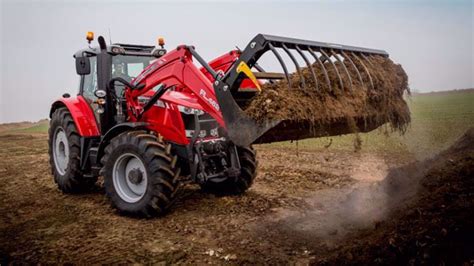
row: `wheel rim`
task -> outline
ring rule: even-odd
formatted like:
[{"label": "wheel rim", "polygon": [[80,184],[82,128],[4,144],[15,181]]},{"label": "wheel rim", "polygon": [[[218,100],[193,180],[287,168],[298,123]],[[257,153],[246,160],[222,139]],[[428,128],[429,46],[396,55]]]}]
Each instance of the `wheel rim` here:
[{"label": "wheel rim", "polygon": [[113,169],[113,182],[115,190],[121,199],[129,203],[134,203],[140,200],[144,195],[146,191],[147,187],[147,176],[146,169],[142,161],[139,157],[131,153],[127,153],[122,155],[115,161]]},{"label": "wheel rim", "polygon": [[68,140],[66,134],[63,129],[63,128],[60,127],[56,129],[53,140],[53,156],[57,172],[61,175],[64,175],[66,171],[68,165],[69,159],[69,147]]}]

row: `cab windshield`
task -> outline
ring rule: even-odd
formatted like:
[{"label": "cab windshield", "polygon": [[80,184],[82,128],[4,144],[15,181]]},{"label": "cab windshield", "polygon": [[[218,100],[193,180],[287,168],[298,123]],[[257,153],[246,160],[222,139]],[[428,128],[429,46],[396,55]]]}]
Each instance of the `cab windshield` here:
[{"label": "cab windshield", "polygon": [[121,77],[129,81],[130,81],[139,75],[143,69],[153,62],[156,58],[152,56],[148,57],[142,56],[118,55],[115,55],[112,60],[112,77]]},{"label": "cab windshield", "polygon": [[[152,56],[148,57],[149,56],[139,56],[121,55],[117,55],[112,57],[112,78],[119,77],[124,79],[129,82],[130,82],[140,74],[144,68],[154,62],[157,58]],[[123,90],[124,86],[119,83],[116,83],[116,92],[118,96],[122,95]]]}]

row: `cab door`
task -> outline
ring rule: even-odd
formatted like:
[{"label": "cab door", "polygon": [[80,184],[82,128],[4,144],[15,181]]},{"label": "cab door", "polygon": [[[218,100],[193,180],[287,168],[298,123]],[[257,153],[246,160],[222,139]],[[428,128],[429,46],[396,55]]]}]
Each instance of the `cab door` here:
[{"label": "cab door", "polygon": [[81,75],[80,82],[80,90],[79,95],[82,95],[86,101],[87,101],[93,112],[98,126],[100,129],[100,114],[97,112],[98,108],[98,104],[96,103],[97,97],[95,96],[95,92],[98,88],[97,61],[97,56],[91,56],[87,58],[89,58],[90,66],[90,74]]}]

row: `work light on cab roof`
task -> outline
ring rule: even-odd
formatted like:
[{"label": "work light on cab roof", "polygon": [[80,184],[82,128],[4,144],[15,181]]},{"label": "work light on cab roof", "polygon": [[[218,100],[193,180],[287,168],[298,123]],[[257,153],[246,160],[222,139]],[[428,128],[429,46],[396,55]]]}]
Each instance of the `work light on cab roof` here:
[{"label": "work light on cab roof", "polygon": [[90,31],[88,33],[87,31],[86,38],[89,44],[94,40],[94,32]]},{"label": "work light on cab roof", "polygon": [[165,43],[164,37],[160,36],[159,38],[158,36],[157,42],[158,40],[158,45],[162,48],[164,47]]}]

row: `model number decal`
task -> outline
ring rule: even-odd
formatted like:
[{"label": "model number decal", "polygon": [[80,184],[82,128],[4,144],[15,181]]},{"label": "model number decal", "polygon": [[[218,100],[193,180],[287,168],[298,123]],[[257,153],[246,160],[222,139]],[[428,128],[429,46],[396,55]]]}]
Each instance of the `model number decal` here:
[{"label": "model number decal", "polygon": [[217,102],[213,99],[209,97],[207,97],[207,93],[202,89],[201,89],[199,94],[212,106],[218,111],[220,111],[220,108]]}]

